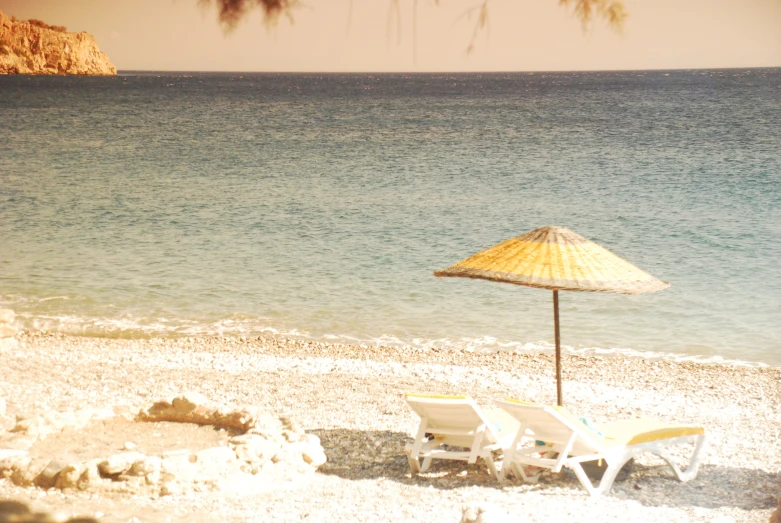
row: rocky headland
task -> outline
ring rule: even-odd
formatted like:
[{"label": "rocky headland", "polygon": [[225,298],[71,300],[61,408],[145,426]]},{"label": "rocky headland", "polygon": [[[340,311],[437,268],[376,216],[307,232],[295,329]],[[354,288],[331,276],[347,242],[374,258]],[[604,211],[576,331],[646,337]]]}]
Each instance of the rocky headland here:
[{"label": "rocky headland", "polygon": [[86,32],[70,33],[63,26],[51,26],[39,20],[19,21],[0,12],[0,74],[41,74],[64,75],[117,75],[116,68],[99,48],[94,38]]}]

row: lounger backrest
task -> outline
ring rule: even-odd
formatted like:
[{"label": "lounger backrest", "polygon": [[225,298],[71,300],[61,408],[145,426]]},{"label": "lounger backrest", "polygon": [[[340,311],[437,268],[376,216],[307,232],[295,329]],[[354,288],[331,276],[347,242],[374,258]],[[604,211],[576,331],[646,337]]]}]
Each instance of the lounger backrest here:
[{"label": "lounger backrest", "polygon": [[491,442],[496,442],[496,434],[490,423],[486,420],[473,400],[467,396],[451,396],[418,394],[407,393],[404,397],[412,409],[422,418],[427,419],[427,429],[435,433],[438,429],[445,433],[468,433],[473,432],[483,425],[486,425],[486,435]]},{"label": "lounger backrest", "polygon": [[602,437],[561,407],[554,407],[511,399],[496,402],[496,404],[517,419],[523,427],[531,431],[535,439],[547,443],[565,445],[575,432],[577,436],[572,448],[575,453],[582,454],[601,451],[603,447]]}]

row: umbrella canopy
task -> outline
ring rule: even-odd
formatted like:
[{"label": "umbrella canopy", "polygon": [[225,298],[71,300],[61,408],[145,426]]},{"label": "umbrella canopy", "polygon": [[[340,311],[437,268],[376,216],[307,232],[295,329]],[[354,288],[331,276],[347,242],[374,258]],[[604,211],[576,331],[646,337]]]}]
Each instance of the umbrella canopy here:
[{"label": "umbrella canopy", "polygon": [[505,241],[434,274],[439,277],[460,277],[484,279],[553,290],[556,355],[557,393],[558,404],[562,406],[558,301],[558,290],[637,294],[654,292],[668,288],[669,284],[654,277],[604,248],[564,227],[546,226]]},{"label": "umbrella canopy", "polygon": [[461,277],[485,279],[553,290],[604,292],[631,294],[655,292],[669,287],[668,283],[661,281],[597,244],[564,227],[546,226],[505,241],[434,274],[441,277]]}]

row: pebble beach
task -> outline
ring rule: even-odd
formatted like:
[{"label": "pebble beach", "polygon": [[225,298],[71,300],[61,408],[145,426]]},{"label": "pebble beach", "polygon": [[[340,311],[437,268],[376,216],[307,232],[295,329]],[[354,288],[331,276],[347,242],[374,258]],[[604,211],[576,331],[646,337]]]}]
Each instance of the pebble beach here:
[{"label": "pebble beach", "polygon": [[781,494],[781,369],[776,367],[710,365],[624,357],[568,356],[563,360],[564,402],[570,410],[598,423],[640,416],[704,426],[710,439],[698,477],[681,484],[659,458],[643,455],[606,497],[591,498],[569,474],[544,475],[538,484],[524,484],[514,478],[499,486],[482,463],[435,462],[427,473],[412,477],[403,450],[420,421],[403,401],[403,392],[469,394],[485,409],[506,396],[553,404],[555,400],[554,366],[551,353],[490,353],[397,347],[340,345],[284,338],[195,338],[129,340],[62,336],[58,334],[20,333],[16,347],[3,349],[0,394],[7,404],[0,429],[10,430],[17,414],[85,407],[138,406],[185,391],[198,391],[227,405],[253,405],[292,419],[321,440],[328,461],[302,483],[254,496],[233,495],[229,492],[152,497],[23,488],[0,478],[0,498],[27,502],[34,510],[51,512],[63,519],[77,515],[91,516],[105,522],[226,521],[460,521],[464,507],[480,507],[487,521],[638,521],[767,522]]}]

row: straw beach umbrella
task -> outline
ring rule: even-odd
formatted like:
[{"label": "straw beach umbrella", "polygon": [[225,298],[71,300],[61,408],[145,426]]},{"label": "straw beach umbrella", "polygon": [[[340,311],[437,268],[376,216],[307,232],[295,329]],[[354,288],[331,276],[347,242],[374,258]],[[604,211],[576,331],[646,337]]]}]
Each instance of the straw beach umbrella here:
[{"label": "straw beach umbrella", "polygon": [[563,227],[546,226],[505,241],[470,257],[446,269],[433,273],[439,277],[459,277],[483,279],[553,290],[557,395],[558,405],[562,405],[560,338],[558,294],[559,290],[637,294],[654,292],[668,288],[669,284],[657,279],[595,243]]}]

